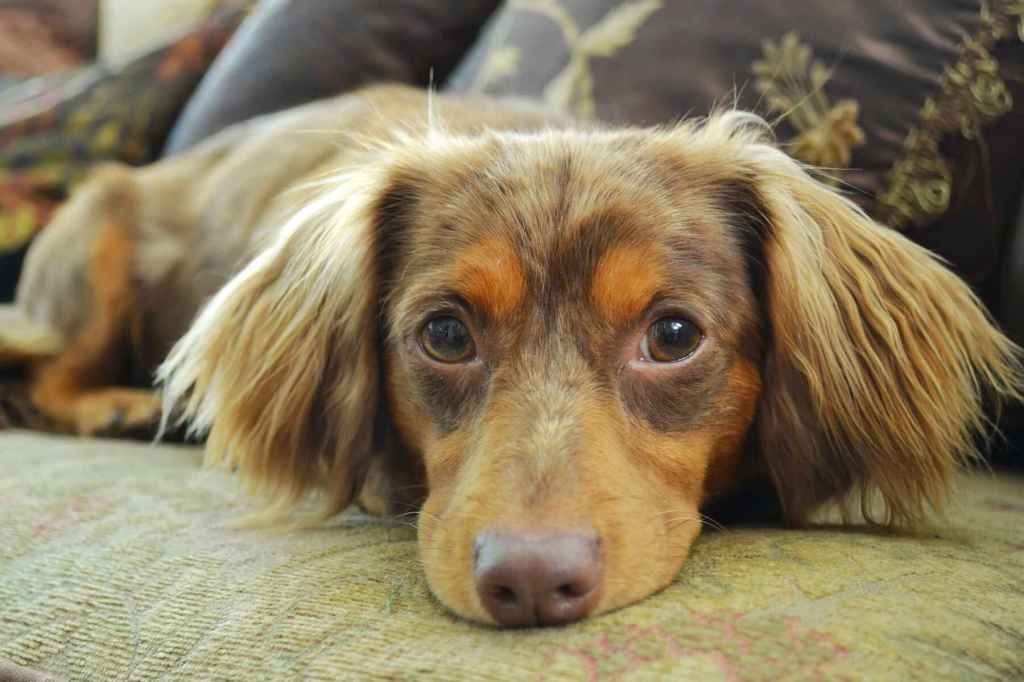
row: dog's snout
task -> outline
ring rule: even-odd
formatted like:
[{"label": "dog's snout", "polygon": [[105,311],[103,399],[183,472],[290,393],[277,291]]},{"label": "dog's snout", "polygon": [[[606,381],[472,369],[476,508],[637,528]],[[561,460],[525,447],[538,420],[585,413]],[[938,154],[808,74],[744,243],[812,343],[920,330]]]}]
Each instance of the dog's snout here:
[{"label": "dog's snout", "polygon": [[585,618],[594,608],[600,596],[603,573],[599,539],[594,531],[547,530],[509,531],[482,531],[475,540],[475,576],[477,591],[484,606],[498,624],[512,626],[565,624]]}]

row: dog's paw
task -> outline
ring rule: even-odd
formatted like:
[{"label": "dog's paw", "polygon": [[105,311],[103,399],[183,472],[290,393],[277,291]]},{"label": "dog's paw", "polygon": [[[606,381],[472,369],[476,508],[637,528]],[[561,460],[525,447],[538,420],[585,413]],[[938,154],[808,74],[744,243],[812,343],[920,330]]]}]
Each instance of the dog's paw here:
[{"label": "dog's paw", "polygon": [[64,340],[57,330],[31,319],[15,305],[0,305],[0,367],[19,367],[35,361],[57,355],[65,346]]},{"label": "dog's paw", "polygon": [[78,434],[93,436],[148,436],[154,433],[160,419],[162,408],[162,402],[156,393],[140,389],[120,388],[109,388],[86,394],[77,399],[75,409],[75,427]]}]

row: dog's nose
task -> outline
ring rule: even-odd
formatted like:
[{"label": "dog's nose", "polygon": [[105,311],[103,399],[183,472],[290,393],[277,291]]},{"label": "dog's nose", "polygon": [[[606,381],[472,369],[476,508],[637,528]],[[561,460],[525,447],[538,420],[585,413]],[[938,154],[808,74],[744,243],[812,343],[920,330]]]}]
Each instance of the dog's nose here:
[{"label": "dog's nose", "polygon": [[477,591],[485,608],[499,624],[508,626],[565,624],[582,619],[592,611],[600,596],[603,570],[598,535],[591,531],[543,530],[522,531],[490,530],[478,534],[475,544],[475,576]]}]

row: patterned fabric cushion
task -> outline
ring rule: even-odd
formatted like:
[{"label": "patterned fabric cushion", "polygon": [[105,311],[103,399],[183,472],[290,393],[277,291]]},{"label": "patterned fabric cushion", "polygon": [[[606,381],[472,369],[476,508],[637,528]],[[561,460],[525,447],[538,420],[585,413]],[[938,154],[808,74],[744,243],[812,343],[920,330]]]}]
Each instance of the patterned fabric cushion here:
[{"label": "patterned fabric cushion", "polygon": [[349,513],[324,529],[237,531],[227,525],[242,512],[235,481],[225,474],[201,470],[198,449],[78,440],[6,431],[0,439],[0,660],[76,680],[285,680],[768,680],[1010,680],[1024,675],[1024,476],[978,474],[963,479],[957,509],[940,529],[904,537],[828,526],[800,531],[750,528],[706,533],[672,586],[639,604],[571,627],[501,632],[455,619],[431,598],[424,583],[412,526]]},{"label": "patterned fabric cushion", "polygon": [[448,84],[451,90],[532,96],[578,115],[634,124],[666,123],[687,115],[704,115],[717,105],[737,104],[779,122],[777,134],[796,158],[830,168],[835,182],[845,184],[873,215],[950,259],[967,279],[979,286],[993,280],[1004,230],[1014,217],[1024,172],[1024,59],[1024,5],[1015,0],[964,0],[937,4],[928,0],[800,3],[747,0],[510,0],[492,21],[486,34]]},{"label": "patterned fabric cushion", "polygon": [[19,253],[73,186],[100,160],[117,160],[138,165],[158,158],[168,133],[186,99],[244,14],[242,10],[235,9],[218,13],[193,32],[169,46],[115,71],[101,65],[39,82],[31,81],[0,96],[0,254],[8,255],[6,265],[16,264],[16,258],[6,254]]}]

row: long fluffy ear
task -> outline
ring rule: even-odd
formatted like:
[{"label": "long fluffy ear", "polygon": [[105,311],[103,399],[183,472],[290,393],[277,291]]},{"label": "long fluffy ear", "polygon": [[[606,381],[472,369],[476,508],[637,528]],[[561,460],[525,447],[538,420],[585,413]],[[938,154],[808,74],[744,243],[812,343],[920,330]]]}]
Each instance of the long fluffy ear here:
[{"label": "long fluffy ear", "polygon": [[207,434],[207,462],[236,469],[251,490],[269,494],[280,511],[314,487],[326,487],[329,514],[342,510],[358,491],[372,444],[373,424],[378,401],[376,230],[383,183],[381,171],[365,170],[332,182],[332,189],[300,211],[280,232],[275,242],[225,285],[207,304],[186,335],[177,344],[157,373],[165,395],[165,418],[188,424],[192,433]]},{"label": "long fluffy ear", "polygon": [[[863,517],[880,523],[913,523],[946,500],[957,466],[974,457],[980,440],[992,429],[984,408],[1009,399],[1020,400],[1022,383],[1019,349],[995,327],[974,293],[930,252],[872,221],[853,203],[810,177],[800,166],[769,145],[748,139],[745,152],[750,173],[745,184],[752,190],[762,232],[765,299],[771,332],[758,425],[759,444],[790,520],[800,521],[818,504],[859,492]],[[881,516],[868,502],[878,492],[886,506]]]}]

